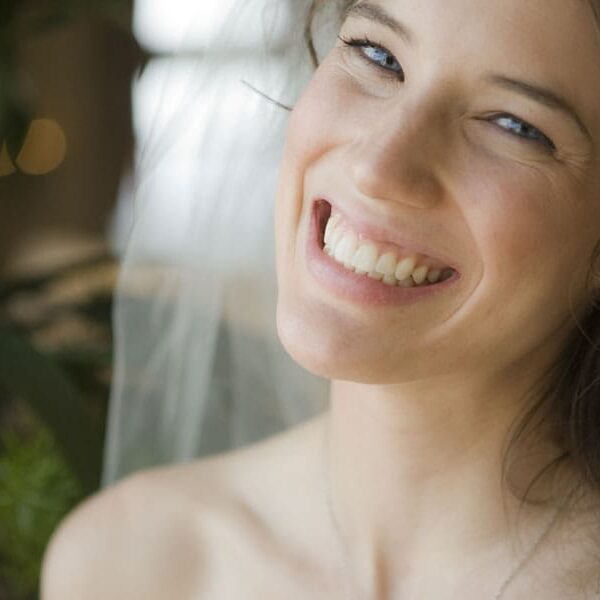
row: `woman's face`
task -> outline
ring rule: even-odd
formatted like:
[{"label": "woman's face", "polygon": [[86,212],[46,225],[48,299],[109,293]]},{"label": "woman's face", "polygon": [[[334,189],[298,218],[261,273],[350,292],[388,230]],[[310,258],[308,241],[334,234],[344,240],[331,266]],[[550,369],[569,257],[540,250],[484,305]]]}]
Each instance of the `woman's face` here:
[{"label": "woman's face", "polygon": [[[358,3],[342,27],[339,41],[321,65],[292,114],[281,171],[276,214],[277,259],[279,288],[278,327],[283,344],[299,363],[321,376],[373,383],[401,382],[448,374],[507,373],[513,366],[551,359],[552,345],[574,327],[570,312],[580,310],[589,299],[588,277],[592,252],[600,236],[600,174],[596,165],[600,125],[600,43],[590,5],[582,0],[371,0]],[[323,248],[323,229],[330,216],[337,227],[328,234],[330,257]],[[438,283],[413,285],[424,277],[447,279]]]}]

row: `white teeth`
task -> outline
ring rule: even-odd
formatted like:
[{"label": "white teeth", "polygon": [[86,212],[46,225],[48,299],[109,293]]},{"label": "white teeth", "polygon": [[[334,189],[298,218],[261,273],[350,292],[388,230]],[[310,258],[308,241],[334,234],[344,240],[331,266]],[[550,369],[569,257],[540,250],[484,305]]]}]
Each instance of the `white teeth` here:
[{"label": "white teeth", "polygon": [[344,233],[341,228],[334,225],[330,237],[329,245],[331,249],[335,250]]},{"label": "white teeth", "polygon": [[442,275],[442,271],[438,269],[432,269],[434,270],[430,270],[427,276],[427,280],[431,283],[437,283]]},{"label": "white teeth", "polygon": [[416,284],[420,285],[422,283],[426,280],[428,271],[428,266],[421,266],[414,270],[412,274],[412,278]]},{"label": "white teeth", "polygon": [[416,259],[413,255],[412,257],[408,257],[402,260],[397,266],[395,273],[396,278],[400,281],[408,279],[415,269],[416,265]]},{"label": "white teeth", "polygon": [[375,267],[375,271],[389,277],[395,277],[395,272],[397,263],[397,259],[395,253],[391,252],[387,252],[381,256],[377,262]]},{"label": "white teeth", "polygon": [[352,264],[358,274],[366,274],[370,273],[374,270],[377,260],[378,255],[376,247],[370,243],[363,243],[358,248],[351,261]]},{"label": "white teeth", "polygon": [[335,258],[338,262],[343,263],[346,268],[352,268],[351,260],[355,253],[358,246],[358,237],[352,232],[346,232],[338,243],[334,255]]},{"label": "white teeth", "polygon": [[333,255],[334,258],[339,262],[344,263],[346,244],[345,236],[342,236],[337,242]]},{"label": "white teeth", "polygon": [[437,269],[422,265],[417,267],[418,255],[405,257],[398,262],[397,254],[392,251],[388,251],[379,256],[379,251],[375,243],[366,241],[360,242],[358,235],[343,225],[340,215],[336,212],[329,220],[324,231],[324,251],[347,269],[362,275],[367,275],[371,278],[392,286],[396,285],[407,288],[424,284],[434,284],[447,279],[455,272],[451,269]]},{"label": "white teeth", "polygon": [[329,219],[327,223],[325,231],[324,240],[326,246],[331,246],[331,241],[332,235],[335,229],[334,223],[334,219]]},{"label": "white teeth", "polygon": [[393,286],[397,285],[399,283],[398,282],[394,275],[390,275],[386,274],[385,276],[384,274],[382,281],[387,284]]}]

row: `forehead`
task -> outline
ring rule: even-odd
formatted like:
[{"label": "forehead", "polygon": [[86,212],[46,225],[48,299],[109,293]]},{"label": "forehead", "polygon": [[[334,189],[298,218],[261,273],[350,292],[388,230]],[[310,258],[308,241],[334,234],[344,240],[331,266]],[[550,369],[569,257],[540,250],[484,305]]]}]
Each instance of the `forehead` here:
[{"label": "forehead", "polygon": [[371,4],[382,8],[412,32],[413,41],[407,48],[409,56],[427,61],[422,68],[435,64],[449,68],[467,69],[474,75],[492,70],[503,72],[512,77],[535,81],[553,89],[556,93],[566,98],[575,106],[591,128],[597,126],[600,130],[600,31],[590,0],[360,0],[349,5]]},{"label": "forehead", "polygon": [[491,36],[481,50],[490,49],[507,41],[512,45],[517,44],[516,51],[524,47],[537,53],[544,53],[557,47],[563,55],[576,56],[583,54],[600,54],[600,34],[592,0],[358,0],[347,4],[350,8],[363,5],[379,6],[399,18],[409,18],[423,42],[429,36],[438,40],[440,35],[449,34],[454,42],[475,39],[479,40],[482,35]]}]

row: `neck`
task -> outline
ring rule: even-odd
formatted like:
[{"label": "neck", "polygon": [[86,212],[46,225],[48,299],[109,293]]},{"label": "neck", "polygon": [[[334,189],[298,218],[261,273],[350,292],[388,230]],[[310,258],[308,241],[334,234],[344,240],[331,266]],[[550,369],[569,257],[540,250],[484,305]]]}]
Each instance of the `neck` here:
[{"label": "neck", "polygon": [[[394,593],[404,597],[446,597],[449,589],[462,587],[472,573],[489,568],[492,574],[485,578],[491,588],[486,595],[491,598],[530,546],[530,542],[556,512],[556,506],[525,507],[515,520],[520,503],[504,490],[502,480],[502,460],[506,436],[517,414],[519,404],[505,399],[523,396],[505,389],[503,394],[482,396],[482,389],[465,390],[464,386],[447,380],[436,386],[416,384],[379,386],[333,381],[325,435],[331,508],[342,543],[347,552],[347,565],[353,575],[353,587],[372,597],[382,597]],[[522,461],[519,474],[526,482],[552,458],[549,451]]]}]

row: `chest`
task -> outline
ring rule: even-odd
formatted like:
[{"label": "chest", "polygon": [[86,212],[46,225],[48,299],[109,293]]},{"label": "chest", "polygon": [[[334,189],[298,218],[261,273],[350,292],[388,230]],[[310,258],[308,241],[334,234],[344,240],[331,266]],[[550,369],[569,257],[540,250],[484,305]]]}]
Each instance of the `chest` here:
[{"label": "chest", "polygon": [[330,575],[316,569],[309,557],[303,557],[291,548],[275,543],[269,533],[261,528],[249,531],[247,527],[230,526],[223,528],[215,528],[203,543],[204,550],[203,554],[202,577],[198,582],[197,594],[191,600],[347,600]]}]

